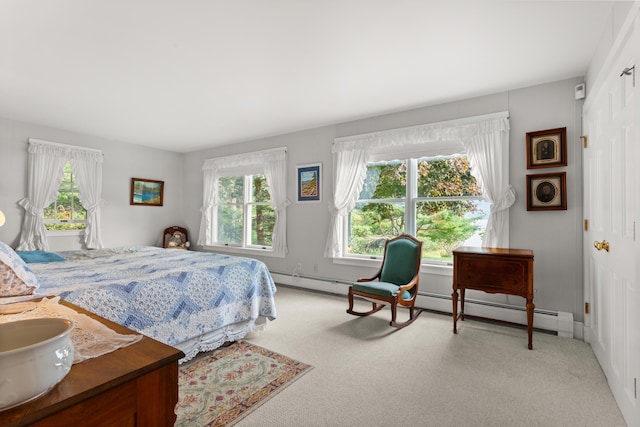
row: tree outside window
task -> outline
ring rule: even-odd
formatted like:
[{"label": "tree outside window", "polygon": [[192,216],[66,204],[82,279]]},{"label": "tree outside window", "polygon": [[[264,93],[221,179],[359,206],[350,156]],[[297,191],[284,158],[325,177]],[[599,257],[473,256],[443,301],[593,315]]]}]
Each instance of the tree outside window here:
[{"label": "tree outside window", "polygon": [[82,230],[86,228],[86,218],[87,214],[78,197],[79,191],[76,183],[75,174],[72,173],[71,164],[67,162],[64,167],[64,174],[58,192],[58,199],[44,209],[44,225],[47,230]]},{"label": "tree outside window", "polygon": [[348,252],[352,255],[382,256],[386,239],[405,233],[411,234],[423,241],[423,258],[432,261],[451,261],[453,249],[465,243],[479,245],[488,217],[488,204],[483,200],[482,192],[470,171],[466,156],[446,156],[414,160],[368,163],[366,179],[355,208],[349,216]]},{"label": "tree outside window", "polygon": [[218,195],[217,218],[214,233],[216,243],[231,246],[268,248],[272,246],[272,235],[275,224],[275,213],[271,205],[271,199],[265,175],[247,175],[245,176],[236,176],[222,177],[218,179]]}]

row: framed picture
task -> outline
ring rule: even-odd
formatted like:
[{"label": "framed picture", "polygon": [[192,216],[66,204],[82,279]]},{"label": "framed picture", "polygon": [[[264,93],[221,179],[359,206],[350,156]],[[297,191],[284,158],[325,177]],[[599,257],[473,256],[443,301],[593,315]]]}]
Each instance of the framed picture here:
[{"label": "framed picture", "polygon": [[321,181],[322,167],[321,163],[316,164],[298,165],[297,167],[297,202],[308,201],[318,202],[321,201]]},{"label": "framed picture", "polygon": [[545,168],[567,166],[566,128],[561,128],[532,132],[527,132],[526,137],[527,163],[527,169]]},{"label": "framed picture", "polygon": [[137,178],[131,178],[130,205],[157,206],[163,206],[164,181],[160,181]]},{"label": "framed picture", "polygon": [[555,173],[527,175],[527,211],[550,210],[567,210],[566,187],[566,171],[559,173]]}]

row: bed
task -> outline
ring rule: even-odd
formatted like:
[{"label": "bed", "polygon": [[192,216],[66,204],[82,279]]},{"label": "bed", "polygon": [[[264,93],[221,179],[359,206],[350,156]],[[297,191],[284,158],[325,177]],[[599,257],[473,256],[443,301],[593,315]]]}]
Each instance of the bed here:
[{"label": "bed", "polygon": [[57,252],[62,262],[44,259],[51,262],[32,262],[27,265],[37,278],[38,284],[36,295],[54,295],[119,324],[182,350],[186,354],[181,363],[191,359],[199,352],[215,349],[226,342],[241,339],[258,325],[276,318],[275,299],[276,287],[265,264],[254,259],[211,253],[149,247],[123,247],[97,250]]}]

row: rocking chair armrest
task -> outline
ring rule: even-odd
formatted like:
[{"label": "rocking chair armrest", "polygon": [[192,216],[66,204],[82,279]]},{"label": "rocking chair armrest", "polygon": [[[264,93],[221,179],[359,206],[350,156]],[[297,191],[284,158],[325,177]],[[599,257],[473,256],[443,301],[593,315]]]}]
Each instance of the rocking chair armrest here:
[{"label": "rocking chair armrest", "polygon": [[411,281],[404,285],[401,285],[399,288],[399,292],[403,292],[403,291],[412,289],[413,288],[417,285],[418,281],[418,276],[414,276],[414,277]]}]

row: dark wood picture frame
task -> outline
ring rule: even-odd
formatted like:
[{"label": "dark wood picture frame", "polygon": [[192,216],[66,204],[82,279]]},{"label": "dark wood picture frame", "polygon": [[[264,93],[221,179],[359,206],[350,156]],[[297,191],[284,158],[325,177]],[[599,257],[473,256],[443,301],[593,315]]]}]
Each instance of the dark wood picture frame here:
[{"label": "dark wood picture frame", "polygon": [[131,178],[130,201],[130,205],[149,206],[163,206],[164,181],[160,181],[138,178]]},{"label": "dark wood picture frame", "polygon": [[527,169],[546,168],[567,166],[566,127],[532,132],[526,133]]},{"label": "dark wood picture frame", "polygon": [[566,172],[527,175],[527,211],[567,210],[566,180]]}]

